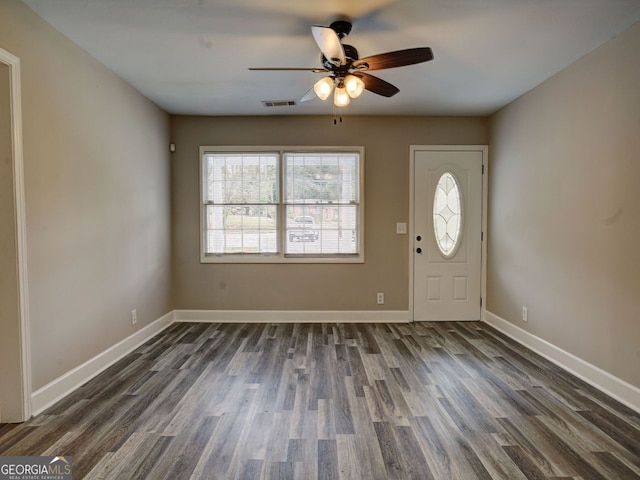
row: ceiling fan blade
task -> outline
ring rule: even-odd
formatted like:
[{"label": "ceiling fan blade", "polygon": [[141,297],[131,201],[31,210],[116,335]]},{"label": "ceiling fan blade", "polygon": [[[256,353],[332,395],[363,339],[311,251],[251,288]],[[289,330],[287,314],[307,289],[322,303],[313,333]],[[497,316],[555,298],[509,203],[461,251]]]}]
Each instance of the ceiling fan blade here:
[{"label": "ceiling fan blade", "polygon": [[376,70],[392,68],[415,64],[433,60],[434,56],[430,47],[421,47],[402,50],[375,55],[357,60],[352,63],[353,68],[362,68],[368,70]]},{"label": "ceiling fan blade", "polygon": [[346,62],[345,51],[337,34],[331,27],[315,26],[311,27],[312,34],[318,46],[322,53],[332,64],[339,65],[344,65]]},{"label": "ceiling fan blade", "polygon": [[317,96],[315,92],[313,87],[312,87],[300,98],[299,102],[304,102],[312,100],[316,98],[317,98]]},{"label": "ceiling fan blade", "polygon": [[251,67],[247,70],[256,71],[310,71],[316,73],[325,73],[329,70],[322,68],[314,68],[308,67],[310,68],[300,67]]},{"label": "ceiling fan blade", "polygon": [[363,81],[365,85],[365,89],[372,92],[385,97],[391,97],[398,93],[399,89],[393,85],[377,77],[367,74],[363,72],[355,72],[352,74],[358,77]]}]

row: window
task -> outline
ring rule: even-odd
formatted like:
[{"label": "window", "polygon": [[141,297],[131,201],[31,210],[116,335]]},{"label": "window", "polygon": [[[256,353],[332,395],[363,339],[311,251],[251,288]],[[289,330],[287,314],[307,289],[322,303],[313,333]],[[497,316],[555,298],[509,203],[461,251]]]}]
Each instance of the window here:
[{"label": "window", "polygon": [[363,149],[359,147],[270,148],[224,147],[201,147],[202,196],[202,234],[201,261],[208,263],[261,263],[265,262],[320,263],[363,262],[363,204],[362,199],[363,163]]},{"label": "window", "polygon": [[276,237],[278,215],[278,153],[233,153],[208,154],[204,155],[204,213],[207,227],[205,233],[206,254],[233,254],[274,253],[278,251]]}]

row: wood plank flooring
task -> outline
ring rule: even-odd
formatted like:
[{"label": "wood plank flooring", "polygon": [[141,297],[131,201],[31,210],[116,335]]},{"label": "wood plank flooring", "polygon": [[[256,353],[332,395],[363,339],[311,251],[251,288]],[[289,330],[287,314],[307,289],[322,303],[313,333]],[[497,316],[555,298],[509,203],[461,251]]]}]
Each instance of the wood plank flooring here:
[{"label": "wood plank flooring", "polygon": [[75,479],[452,479],[584,479],[640,479],[640,415],[611,399],[481,322],[389,324],[222,324],[176,323],[33,420],[20,425],[0,425],[0,455],[72,455]]}]

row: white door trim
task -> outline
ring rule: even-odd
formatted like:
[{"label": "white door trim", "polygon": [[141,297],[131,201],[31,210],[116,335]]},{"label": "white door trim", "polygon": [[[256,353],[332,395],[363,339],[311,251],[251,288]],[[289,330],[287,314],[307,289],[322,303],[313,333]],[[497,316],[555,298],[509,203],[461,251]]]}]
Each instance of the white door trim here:
[{"label": "white door trim", "polygon": [[414,199],[415,195],[414,186],[415,178],[414,174],[415,166],[415,153],[418,151],[481,151],[483,160],[482,193],[482,228],[483,236],[481,256],[481,290],[482,304],[480,318],[484,318],[486,307],[486,277],[487,255],[487,216],[488,194],[488,174],[489,170],[488,155],[488,145],[410,145],[409,212],[409,243],[408,247],[409,263],[409,303],[408,308],[410,321],[414,321],[414,241],[415,235],[413,217],[414,219]]},{"label": "white door trim", "polygon": [[[0,47],[0,62],[8,65],[10,72],[11,127],[15,206],[16,228],[18,287],[20,318],[20,338],[16,340],[20,343],[21,359],[21,386],[22,420],[26,420],[31,417],[31,374],[29,324],[29,309],[27,271],[26,209],[25,201],[22,132],[21,90],[20,69],[20,59]],[[3,419],[14,421],[19,419]]]}]

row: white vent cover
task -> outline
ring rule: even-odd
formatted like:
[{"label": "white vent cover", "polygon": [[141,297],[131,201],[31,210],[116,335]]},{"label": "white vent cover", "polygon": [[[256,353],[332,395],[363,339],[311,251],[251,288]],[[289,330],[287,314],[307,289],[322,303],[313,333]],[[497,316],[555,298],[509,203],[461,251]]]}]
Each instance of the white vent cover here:
[{"label": "white vent cover", "polygon": [[261,103],[266,107],[278,107],[291,106],[295,106],[297,101],[293,100],[273,100],[271,101],[262,101]]}]

